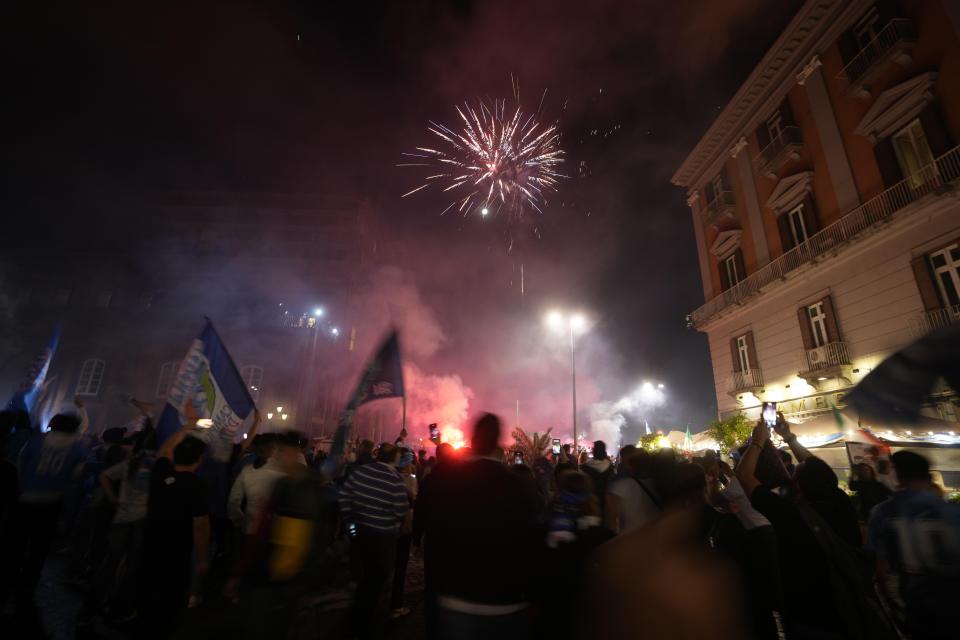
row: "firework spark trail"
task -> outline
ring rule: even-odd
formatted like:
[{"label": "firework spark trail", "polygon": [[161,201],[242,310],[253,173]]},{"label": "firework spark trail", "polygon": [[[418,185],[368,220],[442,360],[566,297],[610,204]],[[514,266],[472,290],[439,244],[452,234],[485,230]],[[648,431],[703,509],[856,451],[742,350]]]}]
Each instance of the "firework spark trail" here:
[{"label": "firework spark trail", "polygon": [[433,170],[421,185],[405,193],[402,197],[410,196],[434,184],[440,185],[441,191],[455,193],[455,198],[440,215],[454,208],[465,216],[472,210],[472,203],[488,210],[494,206],[513,218],[521,218],[528,209],[542,214],[546,192],[556,191],[560,179],[565,177],[557,171],[565,153],[559,146],[560,135],[556,125],[545,126],[532,114],[524,114],[520,108],[508,112],[505,100],[495,101],[491,105],[481,102],[476,108],[467,103],[455,108],[463,126],[458,130],[434,121],[429,121],[428,131],[446,144],[436,148],[421,146],[403,156],[416,160],[396,166],[413,167],[428,167]]}]

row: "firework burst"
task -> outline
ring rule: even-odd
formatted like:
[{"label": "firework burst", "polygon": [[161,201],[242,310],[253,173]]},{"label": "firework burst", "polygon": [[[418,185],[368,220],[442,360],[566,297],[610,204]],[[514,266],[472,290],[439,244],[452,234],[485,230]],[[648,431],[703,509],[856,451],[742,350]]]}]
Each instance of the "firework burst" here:
[{"label": "firework burst", "polygon": [[520,218],[530,209],[542,214],[546,193],[556,191],[559,180],[565,177],[556,171],[563,160],[563,152],[559,147],[559,132],[556,125],[545,126],[532,115],[525,115],[519,107],[508,112],[505,101],[495,101],[491,107],[481,102],[476,108],[467,104],[456,108],[463,125],[459,131],[430,120],[428,130],[443,142],[442,148],[417,147],[416,152],[403,154],[415,160],[398,166],[426,167],[434,170],[421,185],[402,195],[406,197],[434,185],[455,198],[440,215],[454,209],[466,216],[470,211],[479,210],[483,215],[501,211],[514,218]]}]

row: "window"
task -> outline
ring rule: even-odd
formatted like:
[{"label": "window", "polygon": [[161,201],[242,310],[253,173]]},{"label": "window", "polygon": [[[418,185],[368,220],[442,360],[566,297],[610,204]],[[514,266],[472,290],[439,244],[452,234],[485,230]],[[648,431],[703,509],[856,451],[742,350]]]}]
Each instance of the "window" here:
[{"label": "window", "polygon": [[746,334],[736,337],[736,345],[737,355],[740,367],[739,370],[745,372],[751,369],[750,363],[749,350],[748,336]]},{"label": "window", "polygon": [[919,119],[914,119],[911,123],[892,136],[894,150],[903,175],[907,177],[911,187],[917,188],[929,181],[936,170],[936,165],[925,134]]},{"label": "window", "polygon": [[947,306],[960,305],[960,244],[954,244],[930,255],[930,262],[941,297]]},{"label": "window", "polygon": [[100,359],[87,359],[82,366],[75,394],[79,396],[95,396],[99,394],[103,379],[105,367],[105,362]]},{"label": "window", "polygon": [[725,190],[724,185],[723,175],[722,172],[714,177],[711,182],[713,190],[713,199],[715,200],[720,197],[720,194]]},{"label": "window", "polygon": [[723,260],[723,268],[729,288],[735,285],[741,280],[740,275],[738,272],[736,254],[736,252]]},{"label": "window", "polygon": [[793,242],[793,246],[797,246],[807,241],[809,237],[805,219],[805,207],[802,203],[787,213],[789,227]]},{"label": "window", "polygon": [[783,117],[781,112],[778,108],[767,120],[767,128],[769,135],[771,141],[776,141],[782,135],[783,125]]},{"label": "window", "polygon": [[824,304],[822,300],[816,303],[807,307],[813,344],[814,348],[825,346],[828,342],[828,336],[826,320],[826,315],[823,308]]},{"label": "window", "polygon": [[259,401],[259,394],[262,382],[263,372],[262,368],[258,366],[248,365],[241,368],[241,375],[247,386],[254,401]]},{"label": "window", "polygon": [[877,30],[879,18],[876,6],[872,6],[863,17],[862,17],[854,24],[853,31],[854,37],[860,49],[865,49],[876,37],[878,32]]},{"label": "window", "polygon": [[178,362],[174,361],[170,361],[165,363],[161,366],[156,393],[156,398],[165,398],[168,394],[177,373]]}]

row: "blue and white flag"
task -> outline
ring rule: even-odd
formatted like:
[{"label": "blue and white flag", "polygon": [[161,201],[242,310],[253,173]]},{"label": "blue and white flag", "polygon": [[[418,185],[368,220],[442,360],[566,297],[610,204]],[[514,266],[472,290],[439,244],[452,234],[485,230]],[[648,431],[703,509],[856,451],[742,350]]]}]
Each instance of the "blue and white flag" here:
[{"label": "blue and white flag", "polygon": [[352,425],[357,409],[365,403],[384,398],[405,397],[401,357],[397,333],[394,329],[388,336],[365,368],[360,380],[343,413],[340,418],[328,458],[323,471],[331,478],[338,474],[346,443],[347,435]]},{"label": "blue and white flag", "polygon": [[212,449],[211,454],[218,459],[229,455],[229,448],[244,422],[254,408],[254,403],[246,384],[209,319],[198,338],[194,340],[180,366],[169,390],[166,403],[157,425],[157,433],[160,443],[177,432],[189,421],[207,419],[212,422],[210,428],[204,431],[202,437]]},{"label": "blue and white flag", "polygon": [[31,415],[43,390],[45,379],[57,348],[60,336],[60,328],[56,327],[47,346],[35,359],[24,381],[16,392],[12,396],[7,405],[7,410],[24,411]]}]

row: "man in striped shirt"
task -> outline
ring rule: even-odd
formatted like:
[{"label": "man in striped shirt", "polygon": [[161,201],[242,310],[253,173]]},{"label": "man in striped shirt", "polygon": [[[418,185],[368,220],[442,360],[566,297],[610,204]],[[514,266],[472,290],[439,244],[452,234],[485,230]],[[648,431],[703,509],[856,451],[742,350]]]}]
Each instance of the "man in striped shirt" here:
[{"label": "man in striped shirt", "polygon": [[391,573],[394,564],[399,526],[411,506],[404,483],[396,469],[400,451],[394,445],[384,444],[380,449],[376,462],[356,468],[344,484],[339,497],[341,516],[353,538],[353,551],[357,554],[362,573],[356,592],[353,615],[355,628],[361,637],[370,637],[380,595]]}]

